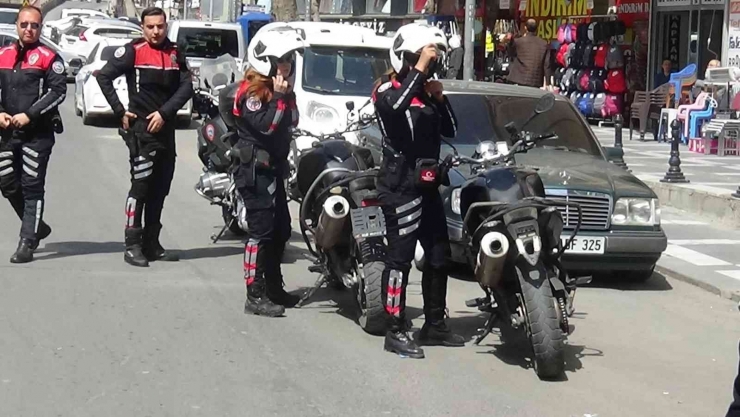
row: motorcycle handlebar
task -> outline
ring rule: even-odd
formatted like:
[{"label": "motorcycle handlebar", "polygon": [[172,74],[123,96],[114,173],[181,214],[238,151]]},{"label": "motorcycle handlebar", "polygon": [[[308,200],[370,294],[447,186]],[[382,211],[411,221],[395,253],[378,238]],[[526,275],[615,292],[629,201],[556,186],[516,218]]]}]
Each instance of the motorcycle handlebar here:
[{"label": "motorcycle handlebar", "polygon": [[483,165],[494,165],[499,163],[508,161],[517,153],[525,152],[533,147],[539,142],[547,140],[554,139],[558,137],[555,133],[551,133],[538,136],[529,140],[523,138],[516,141],[508,152],[504,154],[499,154],[491,158],[472,158],[465,156],[457,155],[453,158],[452,163],[455,164]]}]

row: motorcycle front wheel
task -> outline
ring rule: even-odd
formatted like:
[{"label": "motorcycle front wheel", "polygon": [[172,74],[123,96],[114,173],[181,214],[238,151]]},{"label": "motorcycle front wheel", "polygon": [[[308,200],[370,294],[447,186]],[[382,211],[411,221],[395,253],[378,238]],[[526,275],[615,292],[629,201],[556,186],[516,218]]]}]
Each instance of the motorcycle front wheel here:
[{"label": "motorcycle front wheel", "polygon": [[[533,350],[535,371],[540,379],[549,379],[556,378],[562,375],[564,371],[564,337],[558,318],[558,303],[552,292],[546,269],[540,260],[536,266],[527,271],[522,270],[518,265],[516,269],[521,289],[521,305],[524,315],[527,334]],[[535,274],[539,275],[538,279],[529,278]]]},{"label": "motorcycle front wheel", "polygon": [[240,227],[239,223],[236,218],[232,215],[230,209],[226,207],[222,207],[222,217],[225,225],[229,225],[228,228],[231,233],[237,236],[242,236],[247,233]]}]

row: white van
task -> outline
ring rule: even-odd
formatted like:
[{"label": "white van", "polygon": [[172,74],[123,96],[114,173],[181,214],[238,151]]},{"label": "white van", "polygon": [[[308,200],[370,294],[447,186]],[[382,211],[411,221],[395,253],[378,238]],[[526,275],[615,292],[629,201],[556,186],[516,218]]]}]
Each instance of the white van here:
[{"label": "white van", "polygon": [[241,69],[241,58],[245,56],[247,47],[242,35],[240,24],[183,20],[176,20],[169,23],[168,38],[177,44],[180,51],[184,53],[189,67],[193,75],[198,75],[202,60],[208,58],[217,58],[222,55],[228,54],[235,58]]},{"label": "white van", "polygon": [[[304,53],[297,55],[294,90],[296,94],[296,103],[300,113],[299,128],[317,134],[339,131],[345,129],[348,113],[346,102],[353,101],[356,111],[367,103],[375,83],[391,66],[389,55],[392,38],[378,35],[372,29],[346,24],[322,22],[290,22],[289,25],[304,32],[308,46]],[[264,26],[261,30],[285,24],[277,22]],[[352,135],[348,135],[348,140],[353,140]]]},{"label": "white van", "polygon": [[62,10],[61,18],[63,19],[69,17],[98,17],[109,18],[110,16],[101,11],[90,9],[68,8]]}]

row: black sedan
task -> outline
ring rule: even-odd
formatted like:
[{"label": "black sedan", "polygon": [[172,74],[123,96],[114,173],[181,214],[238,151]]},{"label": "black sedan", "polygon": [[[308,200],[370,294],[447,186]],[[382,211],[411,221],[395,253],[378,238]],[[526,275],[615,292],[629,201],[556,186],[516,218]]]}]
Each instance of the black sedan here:
[{"label": "black sedan", "polygon": [[[572,275],[589,275],[599,272],[617,272],[626,279],[643,280],[650,278],[656,263],[667,246],[667,238],[660,225],[660,211],[657,197],[651,189],[633,175],[609,162],[610,156],[619,154],[621,150],[601,146],[586,121],[567,99],[559,96],[552,110],[535,118],[524,130],[534,134],[557,133],[558,139],[542,143],[527,153],[516,155],[516,163],[538,169],[549,198],[580,203],[583,211],[581,230],[573,243],[563,256],[563,263]],[[456,137],[447,139],[462,155],[471,155],[480,143],[490,141],[499,146],[513,145],[504,125],[513,121],[520,127],[532,112],[538,99],[544,94],[543,90],[490,83],[450,81],[443,81],[444,88],[458,119],[458,132]],[[461,167],[450,172],[451,186],[439,188],[444,200],[452,251],[452,261],[469,265],[469,254],[464,245],[459,202],[459,187],[470,175],[469,167]],[[374,125],[359,135],[360,143],[378,150],[380,145],[380,132]],[[577,224],[577,213],[562,206],[561,211],[565,223],[564,240]],[[423,252],[417,244],[416,265],[423,263]],[[449,146],[443,153],[452,152]]]}]

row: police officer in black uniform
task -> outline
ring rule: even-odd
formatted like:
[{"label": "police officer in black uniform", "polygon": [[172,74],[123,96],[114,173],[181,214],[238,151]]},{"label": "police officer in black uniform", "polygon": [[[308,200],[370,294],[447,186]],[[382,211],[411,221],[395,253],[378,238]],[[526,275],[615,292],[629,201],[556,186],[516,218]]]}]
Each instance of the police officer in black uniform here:
[{"label": "police officer in black uniform", "polygon": [[250,42],[247,53],[249,67],[235,97],[233,110],[239,135],[238,145],[240,164],[235,174],[235,182],[246,206],[249,237],[245,245],[244,273],[247,295],[244,311],[249,314],[271,317],[281,316],[287,307],[294,307],[301,297],[287,293],[284,289],[280,265],[285,246],[291,234],[289,213],[283,179],[287,171],[287,160],[291,138],[291,129],[298,124],[298,112],[292,87],[295,51],[305,48],[303,37],[294,29],[284,26],[261,29]]},{"label": "police officer in black uniform", "polygon": [[464,340],[450,331],[445,322],[447,277],[446,262],[449,252],[446,219],[438,187],[446,174],[440,172],[439,162],[441,135],[451,137],[456,134],[456,119],[448,101],[442,93],[442,83],[430,79],[440,58],[440,50],[446,47],[445,37],[440,30],[424,24],[413,23],[400,28],[393,40],[391,52],[391,61],[395,72],[381,81],[372,96],[384,138],[383,163],[376,182],[386,222],[388,247],[382,282],[383,301],[391,322],[385,340],[385,350],[407,357],[424,358],[424,352],[408,334],[408,324],[405,319],[406,288],[417,239],[425,250],[426,258],[422,279],[425,321],[420,333],[422,343],[450,346],[464,346]]},{"label": "police officer in black uniform", "polygon": [[[121,132],[129,149],[131,169],[131,187],[126,204],[125,252],[124,260],[133,266],[147,267],[152,260],[177,261],[177,256],[165,250],[158,241],[162,225],[160,221],[165,198],[168,194],[174,173],[176,156],[175,143],[176,114],[193,95],[192,81],[184,56],[166,36],[167,30],[166,16],[162,8],[150,7],[142,12],[142,25],[144,37],[117,49],[113,56],[100,71],[97,78],[102,92],[111,106],[115,115],[121,118],[123,128]],[[113,82],[120,75],[126,76],[129,98],[129,110],[125,109],[118,98]],[[145,224],[142,229],[142,215]]]},{"label": "police officer in black uniform", "polygon": [[32,262],[34,250],[38,247],[40,240],[46,238],[52,230],[43,220],[44,207],[45,179],[49,158],[55,141],[54,126],[60,123],[57,107],[64,101],[66,94],[66,82],[64,62],[54,51],[40,44],[39,39],[41,33],[42,13],[37,7],[25,6],[19,12],[16,23],[19,41],[0,49],[0,88],[2,92],[0,107],[0,189],[22,221],[19,246],[10,261],[14,263]]}]

